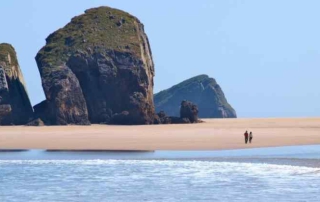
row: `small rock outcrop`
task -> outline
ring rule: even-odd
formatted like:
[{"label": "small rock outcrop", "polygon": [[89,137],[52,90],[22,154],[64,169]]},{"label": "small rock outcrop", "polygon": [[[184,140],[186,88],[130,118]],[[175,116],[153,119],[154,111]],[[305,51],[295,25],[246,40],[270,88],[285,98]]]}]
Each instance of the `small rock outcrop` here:
[{"label": "small rock outcrop", "polygon": [[180,111],[180,117],[172,116],[167,116],[164,111],[160,111],[156,116],[156,120],[155,123],[158,124],[178,124],[197,123],[201,123],[202,121],[198,119],[198,108],[196,105],[189,101],[183,101],[181,102]]},{"label": "small rock outcrop", "polygon": [[44,126],[45,125],[43,121],[39,118],[38,118],[36,119],[35,119],[30,122],[25,125],[27,126]]},{"label": "small rock outcrop", "polygon": [[178,116],[180,111],[179,103],[183,100],[188,100],[192,102],[198,106],[199,116],[201,118],[236,118],[236,112],[227,101],[223,92],[221,88],[214,79],[206,75],[200,75],[184,81],[166,90],[160,92],[154,95],[154,100],[156,111],[165,111],[170,116]]},{"label": "small rock outcrop", "polygon": [[22,73],[20,69],[15,50],[10,44],[2,43],[4,44],[0,44],[0,125],[22,125],[27,123],[32,117],[33,112],[32,108],[27,92]]},{"label": "small rock outcrop", "polygon": [[45,46],[38,52],[36,59],[42,80],[42,84],[46,97],[46,101],[34,107],[37,115],[47,124],[57,125],[74,124],[106,123],[117,124],[152,124],[154,120],[153,88],[154,66],[149,42],[144,30],[143,24],[135,17],[125,12],[107,7],[100,7],[86,10],[84,14],[73,18],[64,28],[60,29],[48,36]]},{"label": "small rock outcrop", "polygon": [[189,101],[182,101],[180,109],[180,118],[184,119],[188,119],[191,123],[197,123],[198,121],[198,113],[199,111],[197,106],[191,102]]}]

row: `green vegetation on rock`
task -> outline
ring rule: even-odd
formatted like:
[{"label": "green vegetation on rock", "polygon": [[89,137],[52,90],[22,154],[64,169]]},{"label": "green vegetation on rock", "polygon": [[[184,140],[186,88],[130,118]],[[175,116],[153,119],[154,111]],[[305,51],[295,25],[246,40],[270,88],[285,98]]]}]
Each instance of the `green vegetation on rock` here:
[{"label": "green vegetation on rock", "polygon": [[58,30],[50,35],[46,40],[48,45],[43,48],[39,53],[39,57],[46,55],[43,61],[44,62],[50,65],[60,65],[65,62],[70,55],[78,50],[86,50],[88,55],[89,54],[94,51],[107,48],[118,51],[131,53],[140,55],[140,40],[138,34],[138,28],[135,24],[140,21],[133,16],[123,11],[122,11],[108,7],[100,7],[86,10],[85,14],[72,18],[71,22],[67,24],[64,28]]},{"label": "green vegetation on rock", "polygon": [[18,66],[18,61],[16,55],[16,53],[13,47],[12,46],[12,45],[5,43],[1,43],[0,46],[0,61],[5,62],[6,62],[7,65],[9,61],[8,60],[8,53],[11,57],[11,65]]}]

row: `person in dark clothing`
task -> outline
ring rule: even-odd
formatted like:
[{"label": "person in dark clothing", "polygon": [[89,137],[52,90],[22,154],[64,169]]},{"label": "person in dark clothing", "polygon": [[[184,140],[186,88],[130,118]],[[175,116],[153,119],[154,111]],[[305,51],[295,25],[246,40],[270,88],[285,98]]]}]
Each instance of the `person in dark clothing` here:
[{"label": "person in dark clothing", "polygon": [[249,143],[251,143],[253,138],[252,132],[250,132],[249,137]]},{"label": "person in dark clothing", "polygon": [[244,134],[245,140],[245,144],[247,144],[248,140],[248,133],[247,130]]}]

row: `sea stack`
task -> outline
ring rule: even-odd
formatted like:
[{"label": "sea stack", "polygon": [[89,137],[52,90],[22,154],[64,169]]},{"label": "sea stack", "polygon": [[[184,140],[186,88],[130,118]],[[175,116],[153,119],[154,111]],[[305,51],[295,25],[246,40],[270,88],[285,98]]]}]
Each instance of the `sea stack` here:
[{"label": "sea stack", "polygon": [[223,92],[221,88],[214,79],[206,75],[200,75],[184,81],[166,90],[164,90],[154,95],[154,99],[156,110],[157,112],[164,111],[167,115],[172,116],[178,116],[180,111],[180,106],[181,100],[187,100],[192,102],[197,105],[199,111],[198,118],[236,118],[236,112],[227,101]]},{"label": "sea stack", "polygon": [[0,44],[0,125],[22,125],[27,123],[32,117],[33,112],[32,108],[27,92],[23,76],[21,71],[19,65],[16,52],[12,45],[4,43]]},{"label": "sea stack", "polygon": [[154,66],[149,42],[142,23],[135,17],[125,12],[107,7],[100,7],[87,10],[82,15],[75,17],[63,28],[58,30],[47,37],[45,46],[38,52],[36,59],[42,80],[42,85],[47,99],[35,107],[36,112],[45,123],[54,125],[99,123],[132,124],[152,124],[154,116],[153,93]]}]

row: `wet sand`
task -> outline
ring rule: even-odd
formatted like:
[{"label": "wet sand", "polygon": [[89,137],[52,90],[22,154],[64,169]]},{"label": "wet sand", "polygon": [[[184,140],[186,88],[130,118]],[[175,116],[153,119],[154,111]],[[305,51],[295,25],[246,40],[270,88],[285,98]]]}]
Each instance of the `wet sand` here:
[{"label": "wet sand", "polygon": [[[102,125],[80,126],[50,126],[38,127],[16,126],[4,126],[0,127],[0,149],[38,149],[61,150],[216,150],[281,146],[302,145],[320,144],[320,118],[270,118],[266,119],[204,119],[205,123],[182,125],[156,125],[134,126],[114,126]],[[244,139],[243,134],[247,130],[253,132],[253,144],[244,144]]]}]

